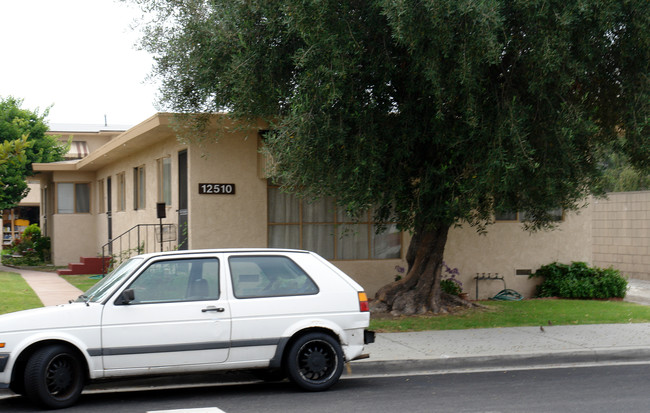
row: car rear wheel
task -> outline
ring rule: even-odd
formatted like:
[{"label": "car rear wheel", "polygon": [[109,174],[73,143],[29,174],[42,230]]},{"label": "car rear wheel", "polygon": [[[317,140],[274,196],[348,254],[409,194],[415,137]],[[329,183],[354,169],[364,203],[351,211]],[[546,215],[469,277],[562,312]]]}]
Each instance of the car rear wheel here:
[{"label": "car rear wheel", "polygon": [[79,399],[84,383],[82,365],[76,354],[65,345],[51,345],[38,350],[31,356],[26,365],[24,380],[25,385],[24,390],[27,397],[34,402],[46,408],[63,408],[71,406]]},{"label": "car rear wheel", "polygon": [[326,390],[337,382],[342,374],[344,361],[343,351],[338,341],[331,336],[324,333],[309,333],[297,339],[290,347],[286,364],[287,372],[292,381],[304,390],[313,391],[319,391]]}]

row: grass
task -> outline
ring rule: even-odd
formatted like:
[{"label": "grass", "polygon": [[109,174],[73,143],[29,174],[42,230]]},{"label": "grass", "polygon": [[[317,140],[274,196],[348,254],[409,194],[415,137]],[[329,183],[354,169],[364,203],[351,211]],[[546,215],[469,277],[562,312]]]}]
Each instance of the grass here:
[{"label": "grass", "polygon": [[396,332],[485,328],[531,326],[559,325],[626,323],[650,322],[650,307],[637,304],[619,301],[613,301],[546,299],[526,300],[515,302],[505,302],[493,301],[481,302],[489,310],[464,310],[454,314],[401,317],[392,318],[371,316],[370,329],[380,332]]},{"label": "grass", "polygon": [[86,291],[95,284],[101,279],[100,277],[94,278],[89,278],[93,275],[62,275],[61,277],[82,291]]},{"label": "grass", "polygon": [[2,314],[27,309],[42,307],[42,303],[34,292],[20,275],[15,273],[0,272],[0,314]]}]

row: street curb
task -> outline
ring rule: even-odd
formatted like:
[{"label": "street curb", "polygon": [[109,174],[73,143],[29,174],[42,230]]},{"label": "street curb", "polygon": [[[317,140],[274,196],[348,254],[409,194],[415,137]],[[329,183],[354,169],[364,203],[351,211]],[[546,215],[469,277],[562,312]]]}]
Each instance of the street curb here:
[{"label": "street curb", "polygon": [[624,350],[616,349],[593,349],[563,352],[511,355],[455,357],[431,359],[386,360],[351,363],[349,372],[352,376],[363,375],[390,375],[416,373],[439,372],[455,370],[498,369],[502,370],[526,368],[547,367],[567,365],[621,363],[650,362],[650,348],[632,348]]}]

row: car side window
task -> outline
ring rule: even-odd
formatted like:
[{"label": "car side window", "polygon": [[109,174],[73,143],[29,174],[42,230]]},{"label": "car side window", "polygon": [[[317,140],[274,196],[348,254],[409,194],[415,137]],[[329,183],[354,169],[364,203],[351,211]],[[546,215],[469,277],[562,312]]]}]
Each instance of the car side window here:
[{"label": "car side window", "polygon": [[187,301],[216,300],[220,297],[219,274],[219,261],[215,258],[195,258],[191,259],[178,259],[157,261],[148,266],[128,287],[134,291],[134,299],[131,304]]},{"label": "car side window", "polygon": [[229,264],[235,298],[242,298],[288,296],[317,294],[319,290],[317,286],[307,273],[288,257],[282,256],[237,256],[229,258]]}]

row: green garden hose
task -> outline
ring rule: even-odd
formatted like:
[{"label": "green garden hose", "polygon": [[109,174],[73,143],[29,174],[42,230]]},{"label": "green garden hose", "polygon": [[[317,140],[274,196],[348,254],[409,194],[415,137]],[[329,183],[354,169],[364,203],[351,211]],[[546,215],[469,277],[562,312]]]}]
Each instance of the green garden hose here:
[{"label": "green garden hose", "polygon": [[498,293],[493,297],[489,298],[492,300],[509,301],[519,301],[523,299],[523,296],[519,293],[511,289],[504,289]]}]

